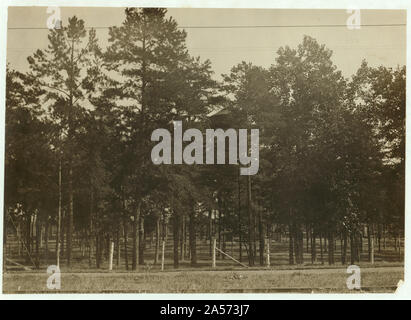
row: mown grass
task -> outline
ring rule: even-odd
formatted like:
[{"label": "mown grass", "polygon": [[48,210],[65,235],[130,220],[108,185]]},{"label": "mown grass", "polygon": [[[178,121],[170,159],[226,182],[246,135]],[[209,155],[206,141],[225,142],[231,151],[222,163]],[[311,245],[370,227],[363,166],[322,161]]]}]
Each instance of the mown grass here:
[{"label": "mown grass", "polygon": [[[136,293],[213,293],[236,292],[283,292],[297,292],[302,290],[318,292],[353,292],[347,289],[346,282],[348,275],[345,268],[337,269],[312,269],[290,270],[247,270],[225,271],[190,271],[154,272],[102,273],[79,272],[75,273],[62,273],[61,280],[61,290],[48,290],[46,286],[48,273],[34,273],[14,272],[3,274],[3,293],[26,293],[47,292],[54,293],[58,292],[95,293],[113,292]],[[403,278],[403,267],[387,267],[385,268],[361,268],[361,285],[369,291],[374,292],[392,292],[399,280]]]},{"label": "mown grass", "polygon": [[[124,252],[122,252],[119,266],[115,262],[112,273],[108,271],[108,262],[106,258],[98,270],[93,259],[90,265],[87,255],[83,257],[78,247],[74,248],[71,267],[66,266],[65,259],[61,259],[62,285],[60,292],[73,292],[94,293],[107,292],[187,293],[264,292],[317,292],[353,292],[347,289],[346,282],[348,275],[346,271],[347,266],[341,265],[341,244],[337,242],[335,265],[328,265],[326,251],[322,259],[319,251],[317,255],[317,261],[312,265],[309,250],[304,250],[304,265],[288,265],[288,241],[271,241],[271,270],[261,266],[245,269],[232,260],[217,256],[217,269],[212,269],[208,241],[198,240],[198,259],[196,267],[192,267],[189,260],[181,261],[178,269],[174,269],[172,240],[169,240],[166,245],[165,264],[165,272],[160,272],[160,262],[153,266],[154,254],[154,247],[148,244],[145,253],[145,265],[141,265],[137,272],[128,272],[124,262]],[[400,279],[403,279],[403,257],[394,248],[392,240],[387,241],[387,247],[375,251],[375,264],[371,265],[368,261],[366,239],[364,239],[363,250],[360,263],[362,278],[362,287],[373,292],[392,292]],[[40,269],[28,272],[20,271],[13,265],[6,266],[7,271],[3,277],[3,292],[10,293],[56,292],[46,288],[47,275],[46,270],[48,266],[56,263],[51,251],[46,260],[43,254]],[[238,259],[238,242],[233,242],[226,250],[229,254]],[[23,256],[16,255],[17,250],[9,250],[9,257],[22,264],[27,265]],[[247,263],[246,252],[243,252],[243,262]]]}]

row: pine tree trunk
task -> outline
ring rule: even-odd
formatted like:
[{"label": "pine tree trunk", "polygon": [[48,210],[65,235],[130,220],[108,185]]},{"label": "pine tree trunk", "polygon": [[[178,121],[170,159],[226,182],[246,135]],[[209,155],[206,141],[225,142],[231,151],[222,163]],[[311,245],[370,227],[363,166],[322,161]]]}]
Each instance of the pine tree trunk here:
[{"label": "pine tree trunk", "polygon": [[[221,204],[221,200],[219,197],[218,201],[219,205],[218,212],[218,247],[221,251],[222,249],[222,239],[221,235],[222,223],[222,213]],[[217,253],[217,258],[221,258],[221,254],[219,250]]]},{"label": "pine tree trunk", "polygon": [[35,258],[36,268],[39,269],[40,269],[40,246],[41,228],[40,220],[37,213],[36,215],[35,225],[36,235],[36,239],[35,237],[36,245],[36,260]]},{"label": "pine tree trunk", "polygon": [[17,247],[18,253],[17,251],[18,257],[21,257],[21,226],[20,222],[18,222],[16,231],[17,235]]},{"label": "pine tree trunk", "polygon": [[259,210],[258,219],[259,238],[259,253],[260,265],[263,266],[264,266],[264,261],[265,239],[263,225],[262,219],[263,221],[262,214],[262,210],[260,206]]},{"label": "pine tree trunk", "polygon": [[[93,241],[94,227],[93,223],[94,209],[94,194],[93,189],[91,186],[90,195],[90,200],[89,219],[89,225],[88,236],[89,256],[89,267],[93,266],[92,265],[92,255]],[[96,254],[97,256],[97,251]]]},{"label": "pine tree trunk", "polygon": [[293,229],[291,223],[289,226],[289,263],[290,265],[294,265],[294,244],[293,233],[294,235]]},{"label": "pine tree trunk", "polygon": [[173,222],[173,244],[174,244],[173,248],[174,254],[173,253],[174,259],[174,268],[179,268],[179,228],[179,218],[178,214],[174,213]]},{"label": "pine tree trunk", "polygon": [[180,259],[183,263],[185,261],[186,253],[186,225],[185,221],[186,219],[184,215],[181,220],[181,228],[180,247]]},{"label": "pine tree trunk", "polygon": [[343,231],[342,238],[343,236],[343,243],[341,251],[341,262],[344,266],[346,264],[347,250],[347,232],[345,228]]},{"label": "pine tree trunk", "polygon": [[197,259],[196,240],[196,219],[194,210],[191,210],[189,216],[189,243],[191,255],[191,266],[195,267],[197,264]]},{"label": "pine tree trunk", "polygon": [[296,225],[294,223],[293,228],[293,238],[294,250],[295,260],[295,264],[299,265],[300,264],[300,260],[299,245],[300,244],[299,240],[299,236],[298,234]]},{"label": "pine tree trunk", "polygon": [[116,237],[116,253],[117,251],[116,260],[116,266],[119,267],[120,263],[120,247],[121,249],[120,240],[120,234],[121,220],[118,220],[117,224]]},{"label": "pine tree trunk", "polygon": [[64,258],[65,256],[66,244],[65,246],[66,234],[66,214],[63,212],[61,220],[61,241],[60,245],[61,249],[60,260]]},{"label": "pine tree trunk", "polygon": [[253,244],[254,238],[254,219],[251,206],[252,205],[251,188],[251,177],[249,174],[247,177],[248,181],[247,186],[247,201],[248,221],[249,225],[248,240],[248,254],[249,266],[254,266],[254,242]]},{"label": "pine tree trunk", "polygon": [[213,228],[212,223],[213,225],[212,216],[212,211],[210,208],[209,213],[209,257],[212,257],[212,249],[213,233]]},{"label": "pine tree trunk", "polygon": [[30,255],[31,251],[31,216],[28,216],[26,222],[26,250],[27,248],[26,255],[26,263],[29,263],[31,259]]},{"label": "pine tree trunk", "polygon": [[381,229],[381,224],[378,224],[378,252],[381,253],[381,232],[382,234]]},{"label": "pine tree trunk", "polygon": [[323,236],[321,231],[320,234],[320,254],[321,264],[324,264],[323,255]]},{"label": "pine tree trunk", "polygon": [[101,265],[103,261],[103,257],[104,241],[104,236],[103,234],[99,236],[98,237],[98,267],[100,268]]},{"label": "pine tree trunk", "polygon": [[137,264],[139,260],[139,226],[140,216],[141,202],[140,200],[137,206],[138,207],[134,210],[133,231],[133,241],[132,262],[132,271],[137,270]]},{"label": "pine tree trunk", "polygon": [[355,263],[356,254],[355,241],[354,233],[355,232],[351,231],[350,236],[350,261],[351,265],[354,265]]},{"label": "pine tree trunk", "polygon": [[304,264],[304,256],[303,258],[304,250],[304,237],[303,232],[301,226],[299,226],[298,229],[299,247],[299,264]]},{"label": "pine tree trunk", "polygon": [[312,264],[316,263],[317,258],[316,241],[316,237],[315,233],[314,228],[311,228],[311,233],[312,231],[311,238],[311,250]]},{"label": "pine tree trunk", "polygon": [[144,221],[144,217],[141,213],[141,211],[140,210],[139,221],[139,250],[138,261],[139,265],[144,265],[144,258],[145,242],[145,238]]},{"label": "pine tree trunk", "polygon": [[239,245],[239,261],[242,262],[242,232],[241,213],[241,192],[240,173],[240,169],[239,167],[238,174],[238,227]]},{"label": "pine tree trunk", "polygon": [[44,257],[46,262],[48,259],[48,254],[49,248],[48,244],[49,234],[49,221],[48,217],[46,217],[45,230],[45,252]]},{"label": "pine tree trunk", "polygon": [[334,252],[335,246],[334,233],[331,229],[328,234],[329,235],[328,242],[329,247],[328,250],[329,265],[333,265],[334,263]]},{"label": "pine tree trunk", "polygon": [[356,238],[356,249],[357,259],[355,259],[359,262],[361,261],[361,257],[362,239],[362,234],[359,232],[357,232],[356,235],[355,240]]},{"label": "pine tree trunk", "polygon": [[127,216],[124,216],[123,219],[123,224],[124,242],[124,254],[125,264],[126,270],[129,270],[128,253],[128,230],[127,225],[128,221]]},{"label": "pine tree trunk", "polygon": [[367,229],[368,247],[368,258],[370,263],[373,264],[374,264],[374,251],[373,234],[372,229],[373,229],[369,224]]},{"label": "pine tree trunk", "polygon": [[158,216],[156,220],[156,230],[155,228],[156,236],[155,251],[154,260],[154,264],[157,264],[158,262],[160,243],[160,216]]},{"label": "pine tree trunk", "polygon": [[129,270],[128,253],[128,226],[129,216],[126,210],[126,204],[124,192],[124,188],[125,187],[121,186],[121,191],[122,211],[122,223],[123,227],[124,245],[124,252],[125,266],[126,270]]},{"label": "pine tree trunk", "polygon": [[72,246],[73,226],[73,218],[74,214],[73,212],[74,208],[73,197],[73,175],[72,162],[70,158],[69,165],[68,187],[69,199],[69,208],[67,220],[67,233],[66,231],[67,237],[67,248],[66,252],[67,258],[67,264],[69,268],[71,265]]}]

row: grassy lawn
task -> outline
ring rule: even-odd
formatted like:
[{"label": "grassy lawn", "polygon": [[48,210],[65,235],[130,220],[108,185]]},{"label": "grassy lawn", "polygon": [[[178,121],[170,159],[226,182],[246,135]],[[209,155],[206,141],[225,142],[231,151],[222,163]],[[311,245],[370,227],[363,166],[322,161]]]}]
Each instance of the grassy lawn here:
[{"label": "grassy lawn", "polygon": [[[250,292],[329,292],[340,292],[347,293],[352,291],[347,289],[346,282],[348,275],[345,268],[318,268],[286,270],[277,269],[265,270],[245,270],[225,271],[221,270],[209,271],[180,271],[160,272],[154,271],[126,272],[74,272],[68,273],[62,272],[60,292],[92,293],[111,292],[138,293],[203,293]],[[393,292],[399,280],[404,278],[402,267],[362,267],[361,272],[361,284],[364,292]],[[46,288],[46,283],[48,276],[45,272],[8,272],[3,275],[3,293],[14,293],[57,292]]]},{"label": "grassy lawn", "polygon": [[[260,266],[245,269],[230,259],[217,256],[217,269],[211,269],[211,258],[209,254],[209,241],[198,241],[198,259],[196,267],[191,267],[189,260],[180,261],[180,267],[176,270],[173,266],[173,252],[172,241],[168,241],[166,248],[165,263],[165,271],[160,271],[160,264],[153,265],[154,255],[154,248],[148,244],[145,254],[145,265],[139,266],[139,271],[127,272],[122,253],[119,265],[114,263],[113,272],[108,272],[108,263],[106,258],[99,269],[96,269],[94,259],[90,265],[87,256],[83,257],[76,246],[73,256],[73,262],[70,269],[63,258],[61,268],[61,292],[72,293],[80,292],[85,293],[119,292],[128,293],[238,293],[295,292],[354,292],[347,289],[346,282],[350,275],[346,273],[347,266],[342,266],[340,259],[341,246],[337,241],[336,263],[330,266],[327,262],[327,253],[324,253],[322,264],[319,252],[315,263],[311,265],[311,255],[306,249],[304,253],[305,265],[288,265],[288,241],[272,241],[271,250],[271,270]],[[391,240],[387,247],[375,252],[375,264],[371,265],[368,261],[367,247],[365,242],[360,264],[362,292],[394,292],[399,279],[404,279],[403,258],[395,251]],[[3,276],[3,293],[33,293],[38,292],[53,293],[57,292],[46,288],[46,282],[49,275],[46,272],[48,266],[56,263],[52,251],[47,259],[42,258],[40,270],[21,271],[15,266],[9,263]],[[234,243],[225,250],[231,255],[238,259],[238,243]],[[30,264],[25,263],[24,258],[14,255],[12,260],[33,268]],[[247,258],[244,254],[242,262],[247,263]]]}]

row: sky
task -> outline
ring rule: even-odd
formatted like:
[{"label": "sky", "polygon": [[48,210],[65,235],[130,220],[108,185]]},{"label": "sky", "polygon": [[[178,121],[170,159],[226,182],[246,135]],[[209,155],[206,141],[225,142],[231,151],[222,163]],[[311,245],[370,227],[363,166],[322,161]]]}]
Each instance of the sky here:
[{"label": "sky", "polygon": [[[389,67],[406,64],[406,10],[360,10],[362,28],[351,30],[346,27],[347,19],[352,15],[345,10],[267,9],[173,9],[168,9],[168,16],[172,16],[181,27],[185,27],[187,34],[187,46],[191,54],[211,61],[215,79],[221,79],[221,73],[228,73],[232,67],[242,61],[251,62],[256,65],[268,67],[275,62],[276,53],[279,48],[287,45],[295,49],[302,40],[304,35],[312,36],[320,43],[333,51],[332,60],[345,77],[349,77],[355,73],[364,58],[372,66],[383,65]],[[8,15],[7,60],[11,67],[23,72],[28,70],[27,57],[37,49],[47,48],[47,20],[50,15],[45,7],[9,7]],[[104,27],[96,31],[103,49],[107,43],[108,31],[105,27],[121,24],[124,19],[124,8],[61,7],[62,23],[67,23],[67,18],[75,15],[84,20],[86,27]],[[248,26],[245,28],[238,28],[238,26]]]}]

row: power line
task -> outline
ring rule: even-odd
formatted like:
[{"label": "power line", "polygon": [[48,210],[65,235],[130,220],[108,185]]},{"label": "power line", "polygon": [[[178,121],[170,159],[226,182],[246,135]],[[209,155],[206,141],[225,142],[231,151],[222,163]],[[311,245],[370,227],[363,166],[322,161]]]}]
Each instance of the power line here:
[{"label": "power line", "polygon": [[[178,29],[243,29],[247,28],[251,29],[268,28],[324,28],[322,27],[329,28],[342,27],[347,28],[347,24],[328,24],[326,25],[241,25],[219,26],[179,26]],[[400,24],[367,24],[357,25],[354,27],[399,27],[406,26],[406,24]],[[8,30],[49,30],[49,28],[45,27],[8,27]],[[106,26],[97,26],[95,27],[84,27],[87,29],[107,29],[111,27]]]},{"label": "power line", "polygon": [[[228,29],[253,28],[299,28],[301,27],[306,28],[310,28],[333,27],[347,27],[346,23],[342,25],[340,24],[331,24],[327,25],[263,25],[257,26],[259,25],[247,26],[183,26],[178,28],[204,29],[218,28],[221,29],[227,28]],[[402,26],[406,26],[406,24],[365,24],[363,25],[357,25],[360,27],[389,27]]]}]

